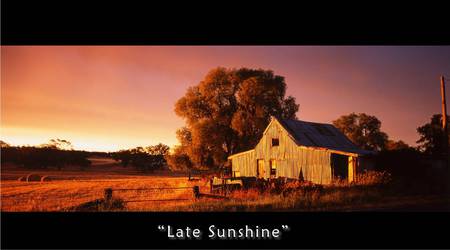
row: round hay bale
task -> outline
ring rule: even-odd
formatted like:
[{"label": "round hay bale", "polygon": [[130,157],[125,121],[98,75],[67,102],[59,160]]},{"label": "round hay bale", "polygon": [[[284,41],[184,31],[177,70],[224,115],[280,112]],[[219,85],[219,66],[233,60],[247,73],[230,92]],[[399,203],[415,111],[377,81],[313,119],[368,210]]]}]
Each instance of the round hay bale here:
[{"label": "round hay bale", "polygon": [[20,176],[18,179],[18,181],[26,181],[26,176]]},{"label": "round hay bale", "polygon": [[46,182],[55,180],[56,178],[52,176],[42,176],[40,181],[42,182]]},{"label": "round hay bale", "polygon": [[38,181],[38,182],[41,181],[41,176],[37,174],[29,174],[28,176],[27,174],[26,180],[27,182]]}]

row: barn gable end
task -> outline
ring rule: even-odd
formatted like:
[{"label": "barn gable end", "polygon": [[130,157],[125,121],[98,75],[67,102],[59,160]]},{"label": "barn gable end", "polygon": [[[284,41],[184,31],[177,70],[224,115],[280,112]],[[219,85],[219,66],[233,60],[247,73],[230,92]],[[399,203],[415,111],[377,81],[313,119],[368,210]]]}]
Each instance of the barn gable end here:
[{"label": "barn gable end", "polygon": [[[235,176],[264,178],[265,179],[282,177],[296,179],[301,179],[319,184],[330,184],[333,178],[332,156],[338,154],[348,158],[350,163],[362,152],[355,146],[343,135],[331,125],[323,133],[329,132],[334,138],[319,137],[322,135],[314,135],[308,138],[308,132],[301,131],[301,129],[309,129],[312,134],[315,123],[290,120],[279,120],[273,117],[271,121],[264,132],[260,140],[253,150],[248,151],[233,155],[229,157],[232,163],[232,170]],[[320,143],[327,143],[333,147],[326,148]],[[312,145],[311,141],[315,141],[320,142]],[[300,137],[297,133],[304,133]],[[304,128],[295,128],[295,126],[302,127]]]}]

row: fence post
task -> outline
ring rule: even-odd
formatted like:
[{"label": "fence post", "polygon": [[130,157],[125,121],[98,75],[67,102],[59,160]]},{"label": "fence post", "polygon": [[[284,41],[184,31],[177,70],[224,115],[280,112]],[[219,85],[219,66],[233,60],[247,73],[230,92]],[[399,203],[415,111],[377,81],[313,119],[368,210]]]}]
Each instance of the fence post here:
[{"label": "fence post", "polygon": [[112,198],[113,192],[112,188],[108,188],[104,190],[104,199],[106,204],[110,204],[112,202]]},{"label": "fence post", "polygon": [[225,187],[226,183],[224,178],[222,178],[222,195],[223,195],[227,194],[224,192],[226,192]]},{"label": "fence post", "polygon": [[210,193],[213,193],[213,178],[215,177],[211,178],[210,179]]},{"label": "fence post", "polygon": [[193,189],[193,194],[195,199],[198,199],[200,196],[199,186],[194,186]]}]

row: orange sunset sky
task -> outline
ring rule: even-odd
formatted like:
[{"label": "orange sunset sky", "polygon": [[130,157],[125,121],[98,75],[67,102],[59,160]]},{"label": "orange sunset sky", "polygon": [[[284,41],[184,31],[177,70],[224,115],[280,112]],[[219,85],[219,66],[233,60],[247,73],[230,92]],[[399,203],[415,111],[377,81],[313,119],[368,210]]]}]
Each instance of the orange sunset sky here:
[{"label": "orange sunset sky", "polygon": [[402,140],[414,146],[418,136],[415,129],[428,121],[432,114],[441,113],[439,78],[441,74],[450,76],[450,47],[382,47],[258,46],[83,46],[1,46],[1,140],[14,145],[34,145],[44,143],[53,138],[67,139],[73,143],[75,149],[111,151],[139,146],[153,145],[161,142],[171,146],[177,144],[175,131],[185,123],[174,114],[174,104],[185,92],[187,87],[199,83],[209,70],[218,66],[229,67],[245,67],[271,69],[277,74],[285,77],[287,85],[287,94],[296,97],[300,107],[297,117],[302,120],[330,123],[341,115],[353,112],[364,112],[378,117],[382,122],[382,130],[388,133],[391,139]]}]

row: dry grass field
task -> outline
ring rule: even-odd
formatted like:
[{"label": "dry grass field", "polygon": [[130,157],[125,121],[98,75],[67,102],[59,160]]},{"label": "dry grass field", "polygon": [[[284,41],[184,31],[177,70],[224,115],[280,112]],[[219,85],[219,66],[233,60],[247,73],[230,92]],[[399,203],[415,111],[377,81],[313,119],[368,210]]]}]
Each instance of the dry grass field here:
[{"label": "dry grass field", "polygon": [[[104,179],[78,180],[61,180],[46,182],[21,182],[10,180],[1,182],[1,205],[2,211],[64,211],[87,202],[103,198],[104,188],[123,189],[127,189],[165,187],[184,187],[193,184],[187,183],[186,178],[180,177],[158,177],[153,177],[130,178]],[[154,191],[130,191],[114,192],[114,197],[125,200],[174,199],[184,198],[191,199],[193,195],[192,189],[181,189],[177,191],[170,190]],[[166,210],[175,205],[179,205],[180,201],[174,202],[133,202],[127,203],[127,210]]]},{"label": "dry grass field", "polygon": [[[262,192],[256,189],[240,190],[230,193],[227,199],[205,198],[194,200],[192,186],[200,186],[200,193],[209,193],[209,182],[206,178],[189,181],[185,174],[176,174],[162,171],[151,173],[138,172],[131,168],[123,168],[111,159],[93,158],[92,167],[82,172],[76,167],[68,168],[61,171],[51,170],[27,171],[10,165],[2,166],[1,179],[1,211],[77,211],[77,207],[102,199],[106,188],[113,188],[113,200],[120,201],[123,206],[119,208],[107,209],[105,211],[450,211],[450,197],[435,195],[397,195],[387,192],[379,185],[371,185],[384,181],[385,175],[368,175],[361,178],[358,185],[349,185],[345,183],[339,183],[325,187],[285,187],[281,190],[270,188]],[[34,182],[19,181],[16,179],[31,173],[47,176],[50,181]],[[150,190],[128,190],[118,191],[118,189],[152,189]],[[154,188],[170,188],[155,191]]]},{"label": "dry grass field", "polygon": [[[162,171],[149,174],[142,173],[130,168],[124,168],[111,159],[94,158],[90,169],[81,172],[77,167],[70,167],[62,171],[50,170],[41,170],[27,171],[11,165],[2,166],[1,179],[1,211],[64,211],[90,201],[103,198],[105,188],[120,189],[172,188],[200,186],[203,193],[208,182],[202,181],[190,181],[182,174],[175,174]],[[191,188],[186,189],[121,191],[114,192],[114,197],[129,201],[168,199],[189,199],[189,201],[161,202],[130,202],[126,204],[126,209],[131,211],[140,210],[166,210],[182,203],[192,202],[193,192]],[[34,182],[18,181],[21,176],[26,176],[31,173],[43,176],[47,176],[50,181],[38,181]]]}]

